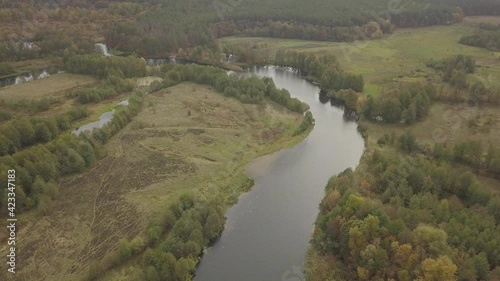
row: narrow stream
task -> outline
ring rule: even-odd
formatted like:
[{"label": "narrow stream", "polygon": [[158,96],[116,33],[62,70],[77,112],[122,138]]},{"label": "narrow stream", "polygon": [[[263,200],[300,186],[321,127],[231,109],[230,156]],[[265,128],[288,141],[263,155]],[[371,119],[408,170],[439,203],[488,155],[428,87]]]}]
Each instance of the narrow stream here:
[{"label": "narrow stream", "polygon": [[328,99],[320,98],[318,87],[306,81],[294,72],[273,67],[255,68],[247,70],[246,75],[254,74],[273,78],[277,87],[287,89],[291,95],[309,104],[316,122],[315,128],[303,142],[291,148],[257,159],[247,167],[247,173],[256,183],[250,192],[242,195],[237,204],[228,210],[225,230],[220,238],[205,254],[196,271],[195,281],[304,281],[301,271],[312,234],[314,223],[318,213],[318,207],[324,195],[324,188],[329,178],[350,167],[355,168],[358,164],[364,150],[364,142],[357,130],[357,123],[346,119],[342,108],[332,106]]},{"label": "narrow stream", "polygon": [[[112,111],[109,111],[104,113],[100,116],[98,121],[92,122],[75,129],[72,133],[78,136],[81,133],[86,131],[90,131],[90,133],[93,129],[100,128],[104,127],[104,126],[112,121],[115,110],[114,108]],[[128,106],[129,104],[128,100],[124,100],[117,104],[119,106]]]}]

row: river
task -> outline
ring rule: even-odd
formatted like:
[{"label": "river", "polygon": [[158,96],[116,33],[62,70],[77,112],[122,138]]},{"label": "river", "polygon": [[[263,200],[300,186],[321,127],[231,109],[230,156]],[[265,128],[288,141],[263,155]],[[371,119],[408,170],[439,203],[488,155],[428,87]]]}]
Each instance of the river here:
[{"label": "river", "polygon": [[271,77],[278,88],[285,88],[295,97],[310,105],[310,109],[316,121],[315,127],[307,138],[301,143],[291,148],[254,160],[247,168],[247,173],[256,182],[251,191],[240,196],[239,202],[226,212],[227,219],[225,229],[217,242],[207,250],[196,270],[195,281],[300,281],[304,280],[301,270],[303,265],[316,218],[319,211],[318,207],[324,195],[324,188],[329,178],[350,167],[355,168],[358,164],[364,150],[364,141],[357,130],[357,123],[346,119],[342,108],[331,105],[329,101],[323,97],[320,102],[319,87],[306,81],[294,72],[273,67],[253,68],[247,70],[246,75],[255,74],[261,77]]}]

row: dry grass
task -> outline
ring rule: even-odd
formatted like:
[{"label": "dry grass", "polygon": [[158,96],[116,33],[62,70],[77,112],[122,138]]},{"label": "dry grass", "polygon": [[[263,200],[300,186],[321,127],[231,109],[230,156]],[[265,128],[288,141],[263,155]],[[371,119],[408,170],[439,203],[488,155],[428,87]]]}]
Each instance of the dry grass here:
[{"label": "dry grass", "polygon": [[[184,190],[197,190],[200,197],[207,192],[221,192],[222,186],[235,181],[242,174],[245,163],[259,155],[300,141],[304,136],[291,137],[292,132],[300,123],[303,117],[275,105],[246,105],[213,92],[209,87],[192,84],[181,84],[146,97],[144,108],[134,121],[106,145],[107,157],[100,161],[93,169],[63,181],[59,198],[54,201],[46,216],[40,218],[31,213],[21,216],[22,226],[18,233],[18,239],[23,242],[19,247],[19,260],[23,262],[16,275],[17,280],[80,280],[86,272],[90,262],[101,260],[105,254],[116,248],[121,237],[130,239],[144,230],[150,218],[160,212]],[[127,280],[128,276],[121,276],[120,270],[110,272],[109,278]],[[5,248],[0,253],[4,256]]]},{"label": "dry grass", "polygon": [[62,73],[60,74],[56,74],[44,79],[36,80],[31,82],[18,85],[13,85],[2,88],[0,88],[0,98],[9,101],[20,99],[40,99],[42,98],[64,96],[65,91],[76,88],[89,86],[97,83],[98,80],[90,76]]},{"label": "dry grass", "polygon": [[470,24],[473,25],[477,25],[481,23],[498,24],[500,24],[500,17],[496,16],[470,16],[464,18],[464,23]]}]

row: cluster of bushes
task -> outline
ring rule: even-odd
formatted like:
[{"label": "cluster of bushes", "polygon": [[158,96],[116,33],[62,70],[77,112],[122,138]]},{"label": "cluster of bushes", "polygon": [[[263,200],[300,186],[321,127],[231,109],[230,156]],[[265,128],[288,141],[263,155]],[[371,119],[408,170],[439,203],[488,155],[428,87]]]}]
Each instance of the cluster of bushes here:
[{"label": "cluster of bushes", "polygon": [[[16,173],[16,211],[21,212],[37,207],[41,211],[45,211],[51,201],[57,194],[57,180],[61,177],[73,173],[80,172],[84,169],[93,165],[97,156],[97,150],[94,143],[89,140],[81,139],[69,134],[66,134],[44,145],[37,145],[17,152],[10,156],[0,157],[0,174],[6,179],[8,169],[15,169]],[[2,183],[1,205],[3,210],[7,203],[6,196],[7,187],[6,182]],[[24,126],[28,126],[29,120],[23,120]]]},{"label": "cluster of bushes", "polygon": [[25,111],[28,113],[38,113],[43,112],[49,110],[51,106],[57,104],[61,103],[61,98],[42,98],[40,99],[17,99],[14,101],[7,102],[3,102],[2,105],[6,108],[8,108],[14,111]]},{"label": "cluster of bushes", "polygon": [[383,92],[375,97],[369,96],[363,108],[363,115],[370,120],[376,120],[391,123],[397,123],[403,121],[408,124],[411,124],[422,119],[426,116],[429,109],[436,90],[431,84],[412,84],[404,86],[399,89]]},{"label": "cluster of bushes", "polygon": [[357,92],[362,92],[364,87],[364,81],[362,76],[349,73],[339,70],[335,67],[328,67],[323,73],[320,80],[321,87],[326,90],[332,90],[337,91],[345,89],[351,89]]},{"label": "cluster of bushes", "polygon": [[3,121],[9,120],[13,117],[12,116],[11,112],[10,112],[6,110],[0,109],[0,122]]},{"label": "cluster of bushes", "polygon": [[366,102],[366,96],[361,93],[356,92],[350,89],[343,89],[338,91],[334,90],[330,91],[326,94],[326,97],[332,99],[336,101],[340,101],[347,109],[352,110],[357,113],[361,112],[363,107]]},{"label": "cluster of bushes", "polygon": [[467,74],[474,73],[476,68],[475,61],[472,57],[460,55],[455,56],[447,59],[437,60],[431,60],[427,62],[427,66],[436,70],[440,71],[442,74],[442,80],[459,89],[463,89],[467,88]]},{"label": "cluster of bushes", "polygon": [[462,164],[468,166],[478,173],[500,178],[500,149],[492,144],[485,146],[481,141],[468,141],[451,144],[436,143],[434,148],[428,147],[422,147],[418,142],[417,138],[410,132],[406,132],[397,139],[394,133],[391,135],[386,134],[378,140],[378,144],[382,146],[388,144],[396,145],[403,151],[407,153],[427,153],[440,162]]},{"label": "cluster of bushes", "polygon": [[312,127],[315,123],[315,121],[311,112],[309,111],[305,113],[305,117],[300,126],[295,130],[294,135],[298,135],[306,131]]},{"label": "cluster of bushes", "polygon": [[114,112],[112,121],[101,128],[95,129],[90,133],[82,133],[85,134],[90,135],[91,138],[97,141],[102,144],[107,143],[111,137],[117,133],[129,123],[130,123],[135,116],[139,113],[143,105],[143,97],[140,95],[132,95],[128,100],[128,105],[118,107]]},{"label": "cluster of bushes", "polygon": [[500,25],[486,24],[482,23],[479,27],[483,30],[471,35],[462,36],[459,41],[459,43],[472,46],[484,48],[493,51],[500,51]]},{"label": "cluster of bushes", "polygon": [[81,89],[77,90],[73,93],[71,94],[76,95],[77,99],[78,102],[82,104],[93,103],[98,103],[104,100],[115,96],[119,93],[112,88],[108,87],[102,87],[100,88],[93,88]]},{"label": "cluster of bushes", "polygon": [[487,49],[491,51],[500,51],[500,31],[485,31],[475,34],[461,37],[459,43],[463,44],[482,48]]},{"label": "cluster of bushes", "polygon": [[98,87],[78,89],[73,91],[67,92],[65,96],[68,98],[76,98],[78,102],[82,104],[93,103],[98,103],[102,101],[113,97],[126,92],[131,92],[134,88],[134,83],[131,81],[124,78],[122,73],[111,70],[108,70],[107,78],[105,79],[103,84]]},{"label": "cluster of bushes", "polygon": [[221,204],[215,200],[211,202],[199,202],[184,196],[177,204],[171,205],[169,214],[171,224],[169,228],[170,231],[164,241],[162,241],[156,249],[147,249],[142,258],[142,268],[145,279],[154,281],[169,280],[181,281],[190,279],[204,247],[218,237],[224,226],[224,211]]},{"label": "cluster of bushes", "polygon": [[109,98],[116,96],[125,92],[131,92],[134,88],[133,82],[127,80],[117,76],[111,76],[107,78],[102,86],[97,88],[93,88],[79,89],[75,91],[68,94],[67,97],[76,97],[79,103],[83,104],[92,103],[98,103]]},{"label": "cluster of bushes", "polygon": [[[471,83],[465,82],[463,88],[461,89],[454,87],[445,86],[436,91],[435,98],[437,100],[453,103],[460,103],[467,102],[473,104],[485,104],[500,105],[500,89],[493,87],[486,87],[483,82],[479,81],[475,81]],[[464,77],[460,79],[466,79]]]},{"label": "cluster of bushes", "polygon": [[40,118],[36,117],[30,118],[23,117],[15,118],[0,128],[0,156],[2,156],[15,153],[21,149],[31,146],[37,143],[46,143],[56,138],[61,133],[69,129],[72,122],[84,118],[88,116],[88,111],[84,108],[78,108],[57,116]]},{"label": "cluster of bushes", "polygon": [[140,256],[138,273],[137,277],[141,280],[158,281],[178,281],[191,280],[192,274],[205,246],[213,242],[219,235],[223,229],[225,220],[223,207],[225,203],[220,198],[206,199],[195,198],[191,193],[185,193],[174,203],[167,207],[163,213],[150,221],[143,235],[137,236],[132,241],[121,240],[118,251],[110,254],[101,262],[92,264],[89,269],[86,280],[97,280],[105,271],[126,261],[133,257]]},{"label": "cluster of bushes", "polygon": [[0,63],[0,77],[15,73],[14,68],[13,70],[12,66],[7,63]]},{"label": "cluster of bushes", "polygon": [[146,75],[146,62],[142,59],[131,57],[123,57],[113,56],[107,57],[96,54],[88,54],[84,55],[70,55],[64,57],[64,65],[67,71],[75,73],[93,75],[102,78],[106,78],[111,71],[122,74],[124,78],[137,77],[142,77]]},{"label": "cluster of bushes", "polygon": [[267,64],[272,64],[287,67],[292,67],[301,70],[306,76],[310,76],[318,79],[322,76],[324,72],[327,67],[331,67],[338,68],[336,57],[332,55],[326,55],[320,56],[315,54],[311,52],[300,52],[293,50],[283,50],[279,49],[281,50],[276,51],[276,54],[265,62]]},{"label": "cluster of bushes", "polygon": [[469,75],[475,72],[476,67],[474,59],[468,56],[458,55],[451,58],[440,60],[432,60],[427,63],[427,66],[435,69],[441,72],[443,82],[447,82],[451,87],[444,87],[438,91],[436,91],[435,97],[436,99],[448,102],[461,102],[470,101],[476,103],[500,104],[500,90],[493,88],[487,88],[482,81],[469,82]]},{"label": "cluster of bushes", "polygon": [[486,147],[481,142],[475,141],[468,141],[466,142],[458,143],[446,146],[441,144],[437,144],[432,155],[437,159],[445,161],[455,161],[469,166],[474,169],[483,173],[489,174],[498,178],[500,178],[500,149],[493,145]]},{"label": "cluster of bushes", "polygon": [[[340,277],[346,280],[495,280],[500,278],[500,253],[496,250],[500,239],[500,198],[484,188],[472,173],[457,169],[445,163],[437,163],[422,156],[387,154],[376,150],[365,157],[365,161],[354,174],[350,169],[331,179],[326,187],[327,193],[321,204],[313,240],[314,250],[327,265],[307,270],[313,276]],[[400,144],[410,144],[406,136],[400,139]]]}]

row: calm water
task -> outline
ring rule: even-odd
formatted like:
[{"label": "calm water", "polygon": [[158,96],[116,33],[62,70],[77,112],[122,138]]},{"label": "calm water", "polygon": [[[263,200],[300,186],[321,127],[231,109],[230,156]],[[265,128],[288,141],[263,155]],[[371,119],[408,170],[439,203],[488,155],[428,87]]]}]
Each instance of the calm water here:
[{"label": "calm water", "polygon": [[[115,109],[111,110],[113,111],[109,111],[102,114],[99,118],[99,120],[91,123],[89,123],[76,129],[72,132],[73,134],[78,135],[83,132],[88,131],[92,131],[93,129],[100,128],[104,127],[104,126],[112,121]],[[122,106],[128,106],[129,104],[128,100],[124,100],[117,104],[117,105]]]},{"label": "calm water", "polygon": [[320,101],[319,88],[299,77],[296,73],[271,67],[250,69],[246,72],[262,76],[272,77],[277,87],[287,89],[292,95],[309,104],[316,122],[315,128],[303,142],[289,149],[257,159],[247,167],[247,171],[251,178],[255,180],[255,185],[250,192],[242,195],[238,203],[227,212],[226,227],[219,241],[207,251],[196,271],[195,281],[300,281],[304,279],[301,270],[312,233],[314,223],[318,213],[318,206],[324,195],[324,188],[329,178],[350,167],[356,167],[364,149],[364,142],[357,130],[357,124],[344,118],[342,109],[333,106],[324,100]]}]

